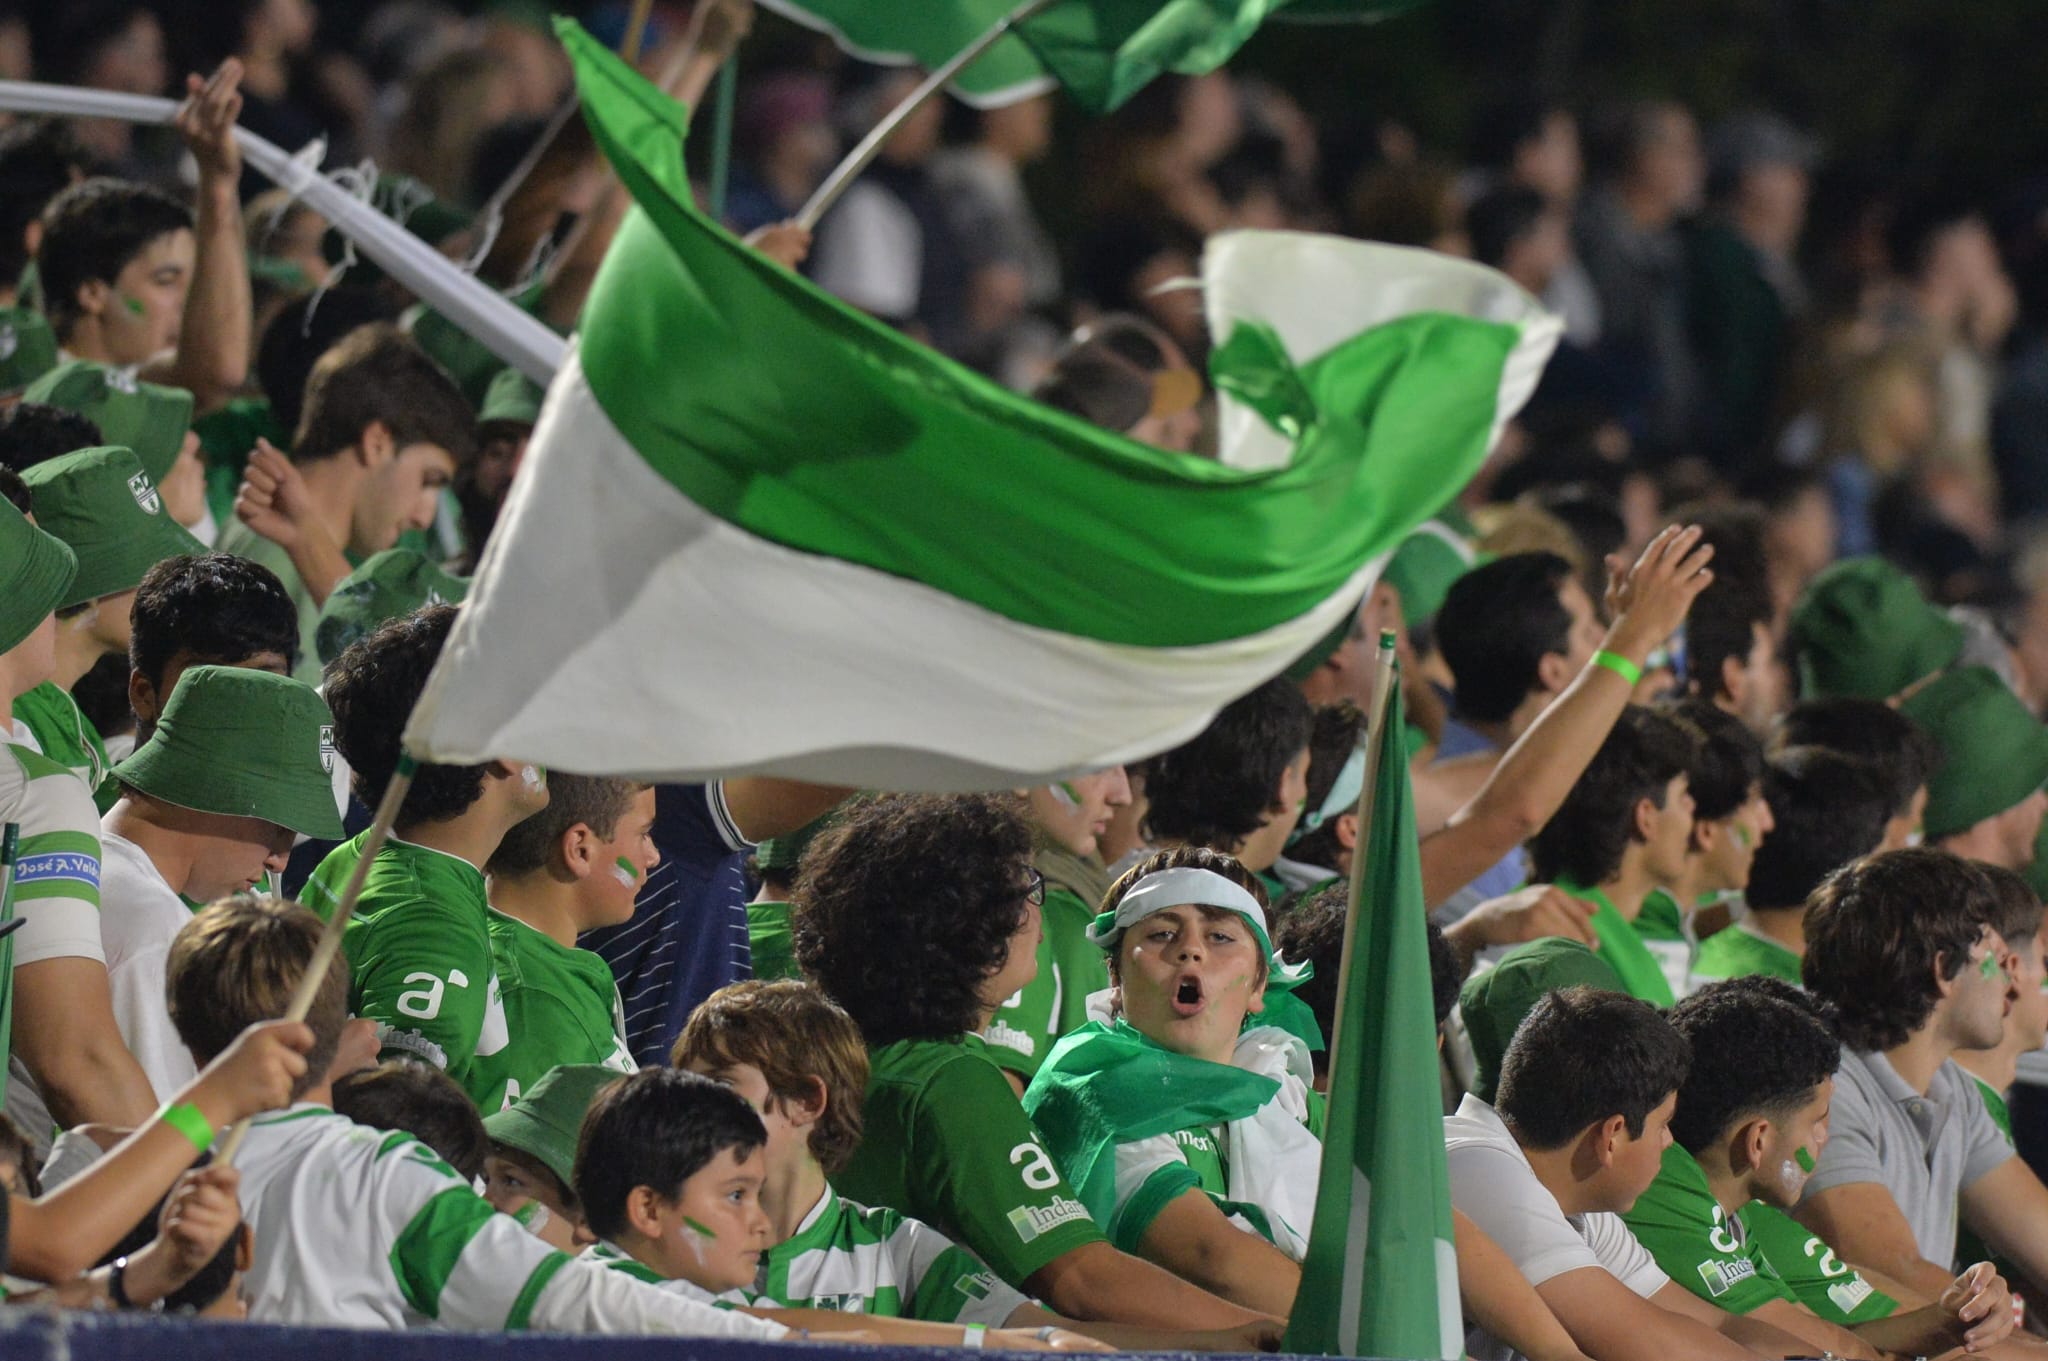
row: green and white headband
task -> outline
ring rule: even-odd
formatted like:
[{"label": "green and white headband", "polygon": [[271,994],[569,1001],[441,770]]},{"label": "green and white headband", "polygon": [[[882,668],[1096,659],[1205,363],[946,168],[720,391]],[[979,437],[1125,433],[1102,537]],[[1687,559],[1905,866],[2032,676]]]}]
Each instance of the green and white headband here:
[{"label": "green and white headband", "polygon": [[1162,911],[1179,906],[1207,906],[1239,914],[1252,931],[1269,964],[1268,988],[1286,991],[1311,978],[1313,967],[1307,960],[1295,965],[1283,959],[1271,944],[1265,911],[1254,896],[1240,885],[1214,871],[1193,867],[1162,868],[1141,878],[1126,892],[1114,910],[1098,914],[1087,931],[1088,939],[1105,951],[1114,951],[1126,928]]},{"label": "green and white headband", "polygon": [[1289,845],[1296,843],[1347,811],[1355,810],[1364,785],[1366,755],[1363,746],[1354,748],[1320,807],[1304,813],[1288,840]]}]

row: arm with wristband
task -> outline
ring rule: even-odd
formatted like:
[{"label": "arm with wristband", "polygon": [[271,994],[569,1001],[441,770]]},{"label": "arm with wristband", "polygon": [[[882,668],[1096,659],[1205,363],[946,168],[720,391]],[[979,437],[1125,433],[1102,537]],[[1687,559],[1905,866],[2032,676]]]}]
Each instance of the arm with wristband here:
[{"label": "arm with wristband", "polygon": [[[1556,812],[1633,696],[1646,657],[1681,625],[1693,601],[1714,578],[1707,566],[1714,550],[1701,544],[1699,528],[1670,526],[1655,537],[1625,575],[1621,558],[1608,559],[1607,615],[1612,621],[1599,651],[1574,681],[1505,754],[1476,796],[1438,831],[1423,839],[1420,846],[1425,903],[1434,907],[1538,831]],[[1478,945],[1502,942],[1459,938],[1460,923],[1448,933],[1467,957]]]},{"label": "arm with wristband", "polygon": [[250,1027],[153,1118],[87,1171],[40,1199],[16,1198],[10,1204],[12,1222],[7,1247],[7,1269],[17,1275],[44,1281],[64,1281],[86,1270],[151,1210],[172,1184],[212,1143],[216,1131],[241,1119],[289,1104],[295,1083],[307,1072],[305,1054],[313,1047],[312,1031],[300,1023],[272,1022]]}]

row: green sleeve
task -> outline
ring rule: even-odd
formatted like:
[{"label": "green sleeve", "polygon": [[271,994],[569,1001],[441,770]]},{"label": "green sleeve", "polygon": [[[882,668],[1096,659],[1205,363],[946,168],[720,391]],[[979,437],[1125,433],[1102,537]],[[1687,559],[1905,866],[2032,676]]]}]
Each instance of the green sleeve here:
[{"label": "green sleeve", "polygon": [[1052,951],[1049,934],[1042,934],[1037,951],[1038,970],[1034,978],[998,1008],[984,1033],[988,1057],[1000,1068],[1020,1074],[1028,1083],[1057,1038],[1058,1011],[1063,1004],[1061,980]]},{"label": "green sleeve", "polygon": [[794,958],[789,904],[785,902],[759,902],[747,904],[747,910],[753,976],[763,980],[798,979],[801,971]]},{"label": "green sleeve", "polygon": [[1146,1232],[1168,1204],[1189,1191],[1202,1191],[1199,1175],[1185,1162],[1162,1165],[1155,1169],[1118,1208],[1111,1229],[1111,1241],[1120,1250],[1132,1255],[1140,1255],[1140,1245]]},{"label": "green sleeve", "polygon": [[1751,1249],[1790,1291],[1793,1297],[1823,1319],[1845,1327],[1888,1317],[1899,1309],[1898,1303],[1869,1284],[1852,1266],[1839,1260],[1825,1242],[1789,1216],[1760,1202],[1753,1202],[1740,1211]]},{"label": "green sleeve", "polygon": [[[948,1246],[934,1258],[918,1279],[906,1314],[917,1320],[936,1323],[981,1322],[1000,1327],[1014,1307],[1017,1296],[1010,1292],[984,1264],[959,1246]],[[1007,1302],[1003,1320],[989,1317],[991,1304],[999,1308]]]},{"label": "green sleeve", "polygon": [[921,1092],[910,1132],[910,1146],[900,1151],[917,1213],[981,1258],[1005,1280],[1021,1289],[1029,1276],[1066,1252],[1103,1240],[1103,1235],[1054,1163],[1001,1072],[974,1055],[941,1066]]},{"label": "green sleeve", "polygon": [[429,1063],[463,1082],[473,1062],[492,998],[495,975],[485,925],[423,899],[387,907],[368,920],[352,920],[344,934],[352,969],[351,999],[356,1013],[378,1023],[381,1056]]},{"label": "green sleeve", "polygon": [[1772,1300],[1793,1298],[1779,1282],[1760,1270],[1725,1222],[1722,1208],[1707,1194],[1681,1183],[1666,1171],[1624,1216],[1629,1229],[1667,1275],[1698,1297],[1730,1313],[1744,1315]]},{"label": "green sleeve", "polygon": [[1088,1022],[1087,997],[1110,987],[1106,953],[1087,939],[1086,931],[1094,915],[1078,896],[1064,891],[1048,892],[1045,907],[1045,933],[1058,979],[1058,1006],[1053,1018],[1055,1040],[1072,1032]]}]

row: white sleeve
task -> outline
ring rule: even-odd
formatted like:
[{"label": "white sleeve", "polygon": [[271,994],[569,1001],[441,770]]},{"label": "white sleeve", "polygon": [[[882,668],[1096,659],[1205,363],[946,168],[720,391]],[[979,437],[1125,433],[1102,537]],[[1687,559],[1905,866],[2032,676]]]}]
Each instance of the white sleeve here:
[{"label": "white sleeve", "polygon": [[83,778],[47,759],[14,745],[0,753],[0,820],[21,825],[12,896],[13,914],[26,920],[14,935],[13,958],[15,968],[56,958],[85,958],[104,963],[99,919],[101,863],[100,818]]},{"label": "white sleeve", "polygon": [[783,1339],[790,1332],[784,1326],[737,1311],[719,1308],[634,1279],[626,1274],[589,1261],[567,1259],[542,1288],[529,1316],[530,1327],[543,1331],[586,1334],[654,1334],[766,1340]]},{"label": "white sleeve", "polygon": [[1633,1293],[1648,1299],[1671,1280],[1618,1215],[1607,1213],[1592,1213],[1584,1217],[1584,1236],[1602,1266]]},{"label": "white sleeve", "polygon": [[1521,1159],[1505,1151],[1480,1145],[1467,1145],[1446,1151],[1452,1202],[1502,1247],[1533,1286],[1573,1270],[1604,1265],[1589,1243],[1568,1222],[1553,1197]]}]

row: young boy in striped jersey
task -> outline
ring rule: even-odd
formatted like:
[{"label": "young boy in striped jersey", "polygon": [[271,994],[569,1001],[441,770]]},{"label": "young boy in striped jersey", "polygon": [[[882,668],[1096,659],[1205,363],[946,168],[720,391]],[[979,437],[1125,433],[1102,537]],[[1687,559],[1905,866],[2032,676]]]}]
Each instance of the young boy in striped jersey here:
[{"label": "young boy in striped jersey", "polygon": [[[244,1216],[255,1236],[254,1262],[243,1283],[252,1320],[393,1329],[436,1323],[454,1328],[781,1338],[786,1329],[767,1321],[707,1308],[554,1251],[480,1197],[441,1158],[409,1134],[362,1127],[330,1110],[330,1067],[346,1021],[347,968],[335,958],[307,1018],[315,1041],[289,1107],[252,1124],[237,1159]],[[172,1022],[201,1065],[213,1058],[249,1023],[282,1013],[314,954],[322,928],[317,918],[298,905],[240,896],[221,900],[196,914],[174,941],[165,968]]]}]

